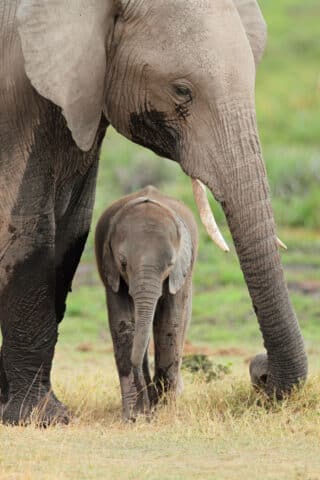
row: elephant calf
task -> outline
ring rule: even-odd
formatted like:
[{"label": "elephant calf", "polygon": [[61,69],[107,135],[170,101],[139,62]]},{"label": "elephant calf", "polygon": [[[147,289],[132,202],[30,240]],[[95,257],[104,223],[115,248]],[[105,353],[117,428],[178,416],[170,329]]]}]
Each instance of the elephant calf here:
[{"label": "elephant calf", "polygon": [[[174,199],[163,195],[155,187],[149,187],[118,200],[105,211],[97,225],[95,242],[97,263],[100,275],[106,289],[109,320],[121,388],[124,419],[131,419],[140,413],[148,413],[164,391],[177,392],[182,386],[180,368],[183,345],[187,327],[191,316],[192,292],[192,273],[198,246],[198,237],[197,228],[193,215],[185,205]],[[151,382],[148,361],[148,347],[153,326],[155,350],[155,372],[153,384]]]}]

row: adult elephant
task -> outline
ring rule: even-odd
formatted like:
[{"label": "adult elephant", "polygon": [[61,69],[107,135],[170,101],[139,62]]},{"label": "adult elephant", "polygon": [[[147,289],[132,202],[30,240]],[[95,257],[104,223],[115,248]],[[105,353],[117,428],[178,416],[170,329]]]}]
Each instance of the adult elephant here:
[{"label": "adult elephant", "polygon": [[[281,395],[307,376],[307,364],[302,337],[289,299],[278,252],[268,185],[257,131],[254,96],[256,68],[265,47],[266,27],[257,3],[252,0],[84,0],[0,0],[0,209],[0,314],[3,339],[0,369],[2,417],[5,422],[14,423],[27,419],[34,406],[38,406],[44,422],[68,420],[67,411],[51,392],[50,373],[58,326],[64,315],[66,297],[86,240],[91,219],[99,151],[107,126],[111,124],[126,137],[178,162],[188,175],[205,183],[223,206],[263,335],[268,356],[258,360],[267,393]],[[195,188],[198,200],[203,203],[199,189]]]}]

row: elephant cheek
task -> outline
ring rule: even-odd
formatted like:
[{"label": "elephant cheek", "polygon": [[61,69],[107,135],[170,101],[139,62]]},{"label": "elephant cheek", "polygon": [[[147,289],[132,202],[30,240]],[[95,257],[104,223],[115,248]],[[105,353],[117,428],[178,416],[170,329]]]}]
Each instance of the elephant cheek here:
[{"label": "elephant cheek", "polygon": [[168,120],[165,113],[155,110],[151,110],[138,113],[134,112],[130,114],[130,128],[131,140],[136,143],[150,149],[158,155],[167,158],[174,160],[178,160],[178,151],[180,143],[180,136],[178,130],[172,125],[168,125]]}]

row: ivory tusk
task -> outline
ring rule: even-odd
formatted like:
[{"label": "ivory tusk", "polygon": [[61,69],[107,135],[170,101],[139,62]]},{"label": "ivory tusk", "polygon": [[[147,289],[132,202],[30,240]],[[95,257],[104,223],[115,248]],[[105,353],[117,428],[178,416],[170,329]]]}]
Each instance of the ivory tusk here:
[{"label": "ivory tusk", "polygon": [[201,220],[208,234],[217,246],[225,252],[229,252],[230,250],[223,237],[216,222],[208,200],[206,190],[204,185],[197,179],[192,178],[192,185],[194,198],[200,215]]},{"label": "ivory tusk", "polygon": [[285,250],[288,250],[288,248],[277,236],[277,243],[279,247]]}]

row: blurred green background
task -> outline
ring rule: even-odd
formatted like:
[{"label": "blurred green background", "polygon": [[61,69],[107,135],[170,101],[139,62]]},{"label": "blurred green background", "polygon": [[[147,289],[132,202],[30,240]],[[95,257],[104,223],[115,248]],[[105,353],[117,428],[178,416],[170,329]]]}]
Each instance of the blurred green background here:
[{"label": "blurred green background", "polygon": [[[269,30],[267,51],[258,72],[256,92],[259,127],[272,193],[274,210],[280,238],[290,247],[282,256],[291,296],[301,324],[309,351],[318,349],[320,334],[320,152],[319,126],[320,104],[320,5],[318,0],[266,0],[260,2]],[[92,231],[74,283],[73,293],[69,296],[67,314],[60,330],[61,345],[75,346],[75,350],[85,351],[111,345],[107,322],[104,292],[97,276],[94,261],[93,238],[95,225],[101,213],[114,200],[147,184],[154,184],[163,191],[184,201],[197,215],[192,196],[190,181],[175,163],[157,157],[149,151],[133,144],[109,129],[102,152]],[[261,336],[234,249],[227,255],[218,250],[210,241],[199,222],[200,240],[199,256],[194,278],[193,318],[188,335],[188,342],[195,346],[209,346],[214,349],[229,349],[229,353],[239,354],[263,347]],[[218,204],[212,199],[212,207],[230,245],[232,241],[226,228],[224,216]]]}]

